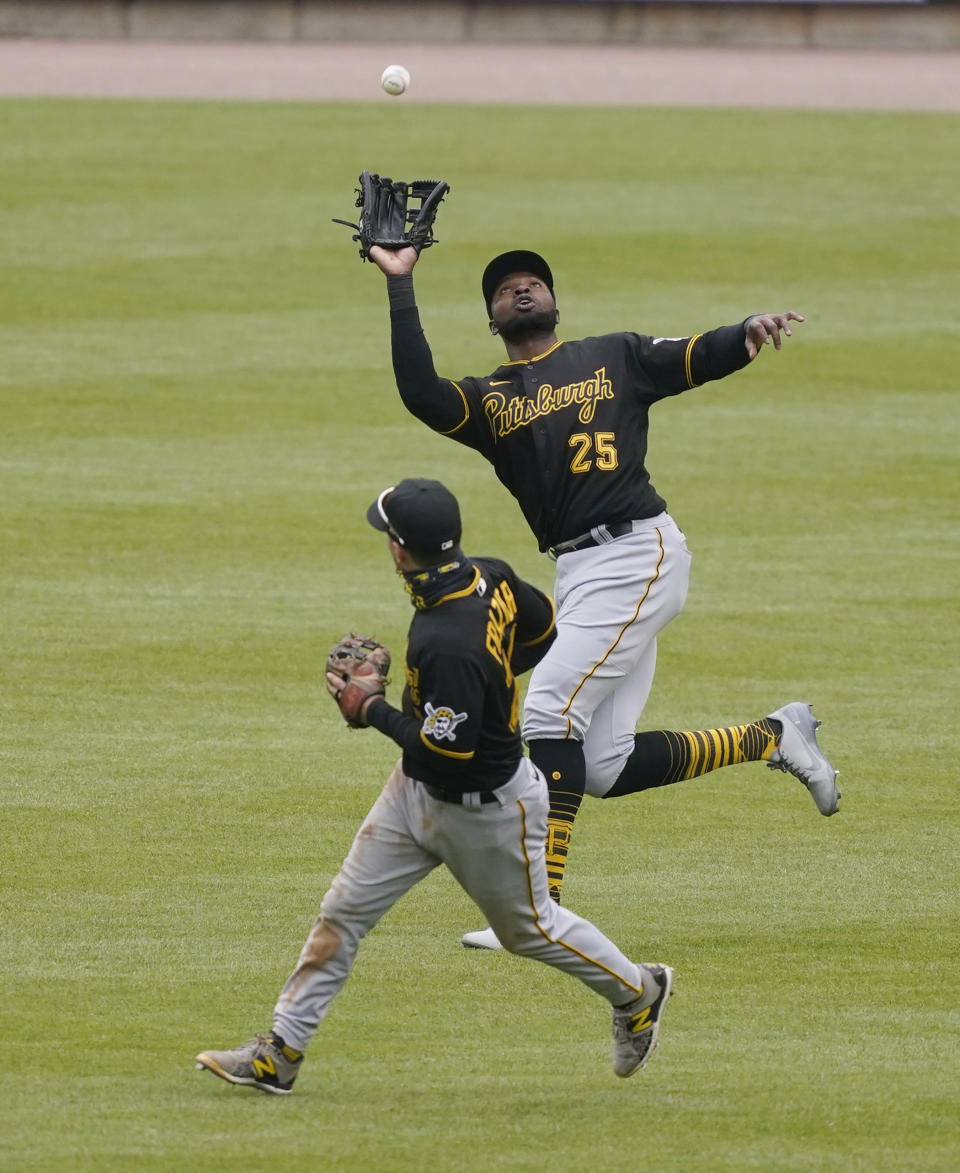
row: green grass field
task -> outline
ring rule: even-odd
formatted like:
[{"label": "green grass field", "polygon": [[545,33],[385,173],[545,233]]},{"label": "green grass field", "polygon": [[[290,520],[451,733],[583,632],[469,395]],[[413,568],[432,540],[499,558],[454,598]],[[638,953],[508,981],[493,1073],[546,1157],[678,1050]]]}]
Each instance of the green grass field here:
[{"label": "green grass field", "polygon": [[[0,306],[3,859],[0,988],[7,1077],[0,1117],[3,1170],[582,1171],[953,1173],[959,1166],[957,451],[960,118],[812,113],[7,101],[0,104]],[[780,355],[768,349],[748,371],[655,408],[649,468],[695,552],[686,614],[666,633],[646,727],[693,728],[756,717],[793,698],[813,701],[845,793],[840,816],[825,821],[795,780],[749,765],[631,800],[584,803],[565,896],[634,956],[672,962],[678,982],[655,1061],[630,1082],[611,1075],[608,1007],[568,978],[513,957],[467,953],[457,941],[483,922],[447,874],[435,873],[370,935],[289,1099],[233,1088],[192,1069],[196,1050],[233,1045],[264,1028],[326,887],[395,755],[380,735],[347,733],[320,683],[324,652],[347,627],[373,630],[401,654],[409,607],[363,511],[376,491],[406,475],[437,475],[461,496],[469,551],[502,555],[547,589],[553,578],[514,505],[480,457],[430,433],[402,410],[391,379],[384,281],[330,217],[348,217],[361,167],[406,178],[445,177],[453,188],[416,276],[423,318],[440,371],[453,377],[492,370],[502,351],[486,332],[478,273],[494,251],[526,244],[552,259],[565,337],[617,329],[685,335],[763,310],[799,309],[808,319]]]}]

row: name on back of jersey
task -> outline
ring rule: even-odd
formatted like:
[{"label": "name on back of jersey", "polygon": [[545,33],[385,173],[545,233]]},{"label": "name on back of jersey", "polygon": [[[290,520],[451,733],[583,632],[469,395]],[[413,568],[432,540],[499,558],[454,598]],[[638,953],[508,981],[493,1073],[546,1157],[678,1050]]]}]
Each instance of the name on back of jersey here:
[{"label": "name on back of jersey", "polygon": [[512,682],[513,676],[510,666],[510,657],[512,653],[513,631],[512,626],[517,614],[517,606],[515,598],[507,582],[503,580],[490,597],[485,645],[487,650],[494,660],[504,668],[507,684]]}]

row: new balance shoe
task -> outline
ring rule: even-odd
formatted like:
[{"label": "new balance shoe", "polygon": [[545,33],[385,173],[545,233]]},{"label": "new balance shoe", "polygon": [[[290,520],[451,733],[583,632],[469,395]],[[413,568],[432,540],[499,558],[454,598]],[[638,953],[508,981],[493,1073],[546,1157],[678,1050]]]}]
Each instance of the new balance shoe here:
[{"label": "new balance shoe", "polygon": [[259,1034],[247,1043],[227,1051],[206,1051],[196,1055],[196,1068],[208,1070],[219,1077],[233,1084],[253,1086],[273,1094],[288,1094],[291,1090],[303,1060],[303,1054],[294,1059],[287,1058],[290,1051],[279,1037],[272,1034]]},{"label": "new balance shoe", "polygon": [[492,927],[479,931],[468,932],[462,936],[461,943],[468,948],[495,950],[502,950],[503,948]]},{"label": "new balance shoe", "polygon": [[769,720],[778,720],[782,726],[782,732],[776,748],[767,763],[770,768],[790,773],[799,779],[809,791],[822,815],[829,816],[837,813],[840,794],[836,785],[837,773],[819,747],[816,732],[822,723],[815,719],[809,705],[793,701],[767,716]]},{"label": "new balance shoe", "polygon": [[644,1065],[658,1045],[660,1021],[666,1004],[670,996],[674,971],[670,966],[652,963],[642,966],[652,977],[656,985],[656,996],[649,1002],[649,993],[645,990],[641,997],[623,1006],[613,1008],[613,1067],[616,1075],[623,1078],[630,1076]]}]

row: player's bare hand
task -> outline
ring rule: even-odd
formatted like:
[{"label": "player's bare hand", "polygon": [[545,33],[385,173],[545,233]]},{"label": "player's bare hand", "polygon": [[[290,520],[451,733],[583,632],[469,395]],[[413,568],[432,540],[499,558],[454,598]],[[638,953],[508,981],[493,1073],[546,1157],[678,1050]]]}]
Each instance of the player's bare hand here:
[{"label": "player's bare hand", "polygon": [[418,250],[412,246],[399,249],[387,249],[377,245],[372,245],[369,251],[369,257],[380,269],[386,276],[401,276],[411,273],[419,258]]},{"label": "player's bare hand", "polygon": [[792,311],[778,314],[756,315],[747,321],[745,327],[745,346],[750,360],[754,359],[763,345],[771,343],[777,351],[782,348],[781,330],[787,337],[792,334],[790,321],[802,322],[805,320],[803,316]]}]

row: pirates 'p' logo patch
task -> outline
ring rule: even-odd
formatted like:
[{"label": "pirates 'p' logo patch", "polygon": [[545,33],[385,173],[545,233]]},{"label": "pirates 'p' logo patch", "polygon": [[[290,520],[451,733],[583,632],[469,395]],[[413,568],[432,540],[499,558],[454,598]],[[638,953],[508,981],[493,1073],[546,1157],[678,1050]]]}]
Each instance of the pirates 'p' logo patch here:
[{"label": "pirates 'p' logo patch", "polygon": [[458,725],[467,719],[468,713],[455,713],[452,708],[443,705],[435,707],[429,701],[423,706],[426,714],[422,727],[423,733],[439,741],[446,739],[452,741],[456,740],[455,730]]}]

